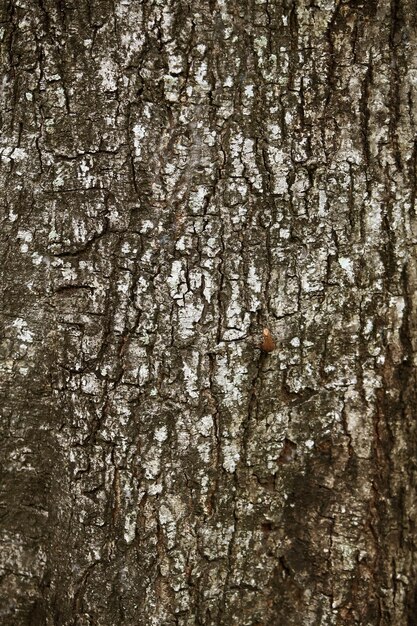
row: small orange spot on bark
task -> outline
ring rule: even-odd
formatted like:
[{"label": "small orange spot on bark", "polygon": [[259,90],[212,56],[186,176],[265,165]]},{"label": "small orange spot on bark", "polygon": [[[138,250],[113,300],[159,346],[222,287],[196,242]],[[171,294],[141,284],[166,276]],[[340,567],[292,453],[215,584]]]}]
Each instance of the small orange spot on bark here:
[{"label": "small orange spot on bark", "polygon": [[285,438],[283,447],[279,456],[278,461],[279,464],[285,464],[289,463],[295,459],[296,453],[297,445],[289,439]]},{"label": "small orange spot on bark", "polygon": [[273,351],[276,347],[276,345],[271,333],[269,329],[264,327],[263,332],[263,340],[261,344],[260,343],[260,348],[263,352],[267,352],[268,353]]}]

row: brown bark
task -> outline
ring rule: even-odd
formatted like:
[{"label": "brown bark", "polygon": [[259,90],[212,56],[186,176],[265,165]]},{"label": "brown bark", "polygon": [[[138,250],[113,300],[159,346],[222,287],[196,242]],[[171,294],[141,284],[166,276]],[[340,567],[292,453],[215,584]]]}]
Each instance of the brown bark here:
[{"label": "brown bark", "polygon": [[416,194],[417,9],[411,0],[373,1],[297,0],[165,0],[2,0],[1,16],[3,84],[1,111],[2,293],[2,480],[1,617],[6,625],[68,625],[411,626],[416,621],[416,494],[415,359],[417,335]]}]

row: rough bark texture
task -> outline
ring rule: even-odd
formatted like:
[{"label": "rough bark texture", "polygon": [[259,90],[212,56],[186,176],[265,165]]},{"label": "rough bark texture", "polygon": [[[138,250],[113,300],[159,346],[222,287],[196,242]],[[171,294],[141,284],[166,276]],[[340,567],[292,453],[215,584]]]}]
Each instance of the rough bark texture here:
[{"label": "rough bark texture", "polygon": [[[2,0],[1,198],[2,202],[2,407],[1,620],[8,626],[224,625],[239,626],[415,625],[416,621],[416,423],[415,362],[417,335],[416,175],[417,159],[417,10],[414,0]],[[265,328],[277,342],[273,352],[259,351]]]}]

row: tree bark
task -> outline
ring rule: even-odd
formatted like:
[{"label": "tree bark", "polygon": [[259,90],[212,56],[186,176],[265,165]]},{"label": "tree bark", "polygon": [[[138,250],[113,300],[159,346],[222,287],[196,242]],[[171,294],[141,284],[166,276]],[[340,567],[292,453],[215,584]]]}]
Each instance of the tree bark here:
[{"label": "tree bark", "polygon": [[1,113],[2,286],[2,482],[1,615],[5,625],[114,626],[314,626],[347,625],[410,626],[416,623],[416,473],[417,221],[416,217],[417,115],[417,8],[412,0],[193,0],[3,0],[1,22],[3,77]]}]

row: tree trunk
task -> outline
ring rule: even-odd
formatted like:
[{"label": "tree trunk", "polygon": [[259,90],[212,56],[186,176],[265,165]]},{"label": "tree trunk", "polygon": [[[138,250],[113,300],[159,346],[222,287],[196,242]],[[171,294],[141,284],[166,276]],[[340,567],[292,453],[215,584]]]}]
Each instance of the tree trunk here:
[{"label": "tree trunk", "polygon": [[314,626],[346,625],[411,626],[416,623],[416,473],[417,221],[416,217],[417,117],[417,8],[412,0],[130,0],[2,0],[3,85],[1,110],[2,284],[2,443],[3,473],[1,615],[5,625],[58,626]]}]

